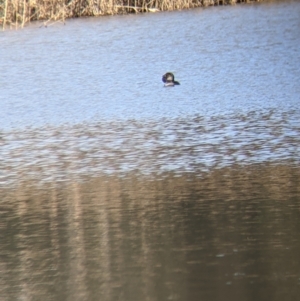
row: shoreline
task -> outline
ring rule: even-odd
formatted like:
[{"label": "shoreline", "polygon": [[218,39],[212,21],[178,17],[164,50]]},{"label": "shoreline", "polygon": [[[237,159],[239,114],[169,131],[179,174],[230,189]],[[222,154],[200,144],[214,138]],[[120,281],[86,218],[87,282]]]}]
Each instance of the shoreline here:
[{"label": "shoreline", "polygon": [[33,21],[42,21],[45,27],[50,22],[63,22],[67,19],[83,17],[92,17],[112,15],[137,14],[140,13],[152,13],[164,11],[171,11],[189,9],[203,7],[225,5],[232,5],[244,3],[251,3],[264,2],[264,0],[184,0],[163,0],[159,1],[147,0],[116,0],[98,1],[64,0],[63,1],[55,0],[50,3],[40,0],[25,0],[21,2],[18,0],[4,0],[0,7],[0,27],[4,30],[7,28],[21,28]]}]

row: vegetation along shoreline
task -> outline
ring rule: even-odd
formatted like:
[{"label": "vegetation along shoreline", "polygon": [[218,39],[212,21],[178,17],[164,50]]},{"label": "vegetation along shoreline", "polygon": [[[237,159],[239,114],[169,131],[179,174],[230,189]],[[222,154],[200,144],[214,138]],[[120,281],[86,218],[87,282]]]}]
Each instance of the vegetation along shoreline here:
[{"label": "vegetation along shoreline", "polygon": [[22,27],[32,21],[43,21],[45,26],[50,22],[60,21],[65,22],[65,19],[90,16],[97,16],[123,14],[164,11],[188,9],[200,7],[223,5],[231,5],[239,3],[250,3],[262,1],[263,0],[2,0],[0,3],[0,25],[4,31],[5,28],[17,28]]}]

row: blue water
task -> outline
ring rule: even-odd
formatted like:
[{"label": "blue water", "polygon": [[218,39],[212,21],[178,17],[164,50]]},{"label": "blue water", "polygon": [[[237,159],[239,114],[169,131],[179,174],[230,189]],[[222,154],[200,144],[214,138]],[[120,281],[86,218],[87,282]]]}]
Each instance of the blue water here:
[{"label": "blue water", "polygon": [[[61,23],[50,24],[47,28],[36,22],[19,31],[9,30],[1,33],[0,63],[1,67],[0,154],[3,166],[0,180],[5,186],[9,179],[23,179],[23,173],[42,179],[53,179],[81,173],[96,174],[135,171],[158,174],[165,171],[186,172],[199,172],[236,164],[249,164],[265,162],[300,162],[300,126],[300,2],[273,2],[265,4],[242,5],[164,13],[67,20],[66,26]],[[161,78],[166,71],[172,71],[181,85],[171,88],[164,88]]]},{"label": "blue water", "polygon": [[[32,25],[22,30],[2,32],[0,36],[1,95],[0,128],[5,129],[31,127],[41,127],[45,125],[79,124],[83,122],[90,122],[118,120],[155,120],[162,117],[171,118],[184,117],[193,115],[208,116],[248,113],[250,111],[268,111],[272,109],[288,112],[294,111],[299,117],[300,73],[300,34],[300,4],[296,2],[290,3],[285,2],[277,4],[225,7],[153,14],[108,17],[77,20],[68,20],[65,26],[60,23],[40,28],[40,23]],[[163,89],[161,77],[166,71],[173,71],[182,85],[171,89]]]}]

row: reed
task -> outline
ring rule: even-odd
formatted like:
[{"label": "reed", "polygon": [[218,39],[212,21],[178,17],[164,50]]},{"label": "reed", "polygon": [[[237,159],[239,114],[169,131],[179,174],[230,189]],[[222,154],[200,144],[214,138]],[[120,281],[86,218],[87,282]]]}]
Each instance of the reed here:
[{"label": "reed", "polygon": [[65,21],[66,18],[72,18],[84,16],[94,16],[122,14],[148,12],[152,12],[172,10],[178,10],[206,6],[225,5],[243,2],[255,2],[260,0],[0,0],[0,24],[3,30],[7,27],[24,27],[24,25],[32,21],[43,20],[45,25],[52,21]]}]

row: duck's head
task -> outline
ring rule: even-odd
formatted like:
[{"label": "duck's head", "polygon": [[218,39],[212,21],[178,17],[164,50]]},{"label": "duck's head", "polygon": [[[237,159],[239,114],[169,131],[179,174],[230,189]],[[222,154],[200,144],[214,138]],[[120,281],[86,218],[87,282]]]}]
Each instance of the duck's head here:
[{"label": "duck's head", "polygon": [[169,72],[168,72],[162,76],[162,81],[166,84],[163,86],[169,86],[180,85],[180,83],[179,82],[174,80],[175,78],[173,73]]}]

